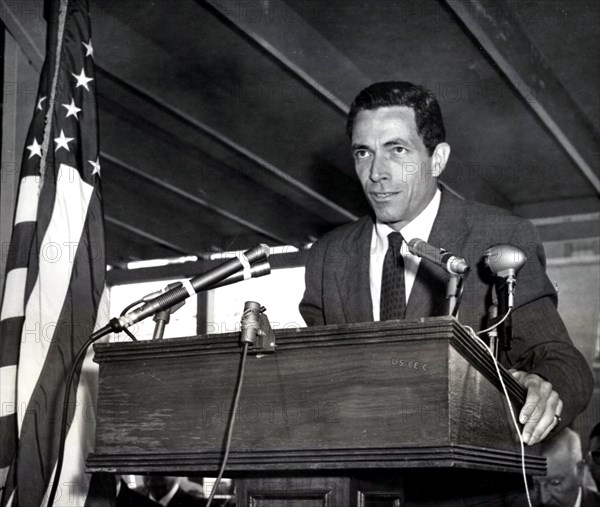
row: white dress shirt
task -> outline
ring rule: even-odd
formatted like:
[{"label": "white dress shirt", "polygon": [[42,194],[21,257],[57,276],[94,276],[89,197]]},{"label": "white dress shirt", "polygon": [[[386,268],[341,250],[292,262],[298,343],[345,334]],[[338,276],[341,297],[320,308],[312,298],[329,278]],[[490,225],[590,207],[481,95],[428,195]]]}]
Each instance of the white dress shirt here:
[{"label": "white dress shirt", "polygon": [[[407,305],[421,259],[409,253],[407,244],[413,237],[428,241],[431,230],[439,209],[441,193],[438,188],[432,199],[425,209],[414,219],[399,231],[405,240],[402,244],[401,251],[404,262],[406,303]],[[387,225],[377,221],[373,228],[370,255],[370,288],[372,300],[374,321],[380,321],[380,304],[381,282],[384,260],[388,247],[388,235],[395,230]]]}]

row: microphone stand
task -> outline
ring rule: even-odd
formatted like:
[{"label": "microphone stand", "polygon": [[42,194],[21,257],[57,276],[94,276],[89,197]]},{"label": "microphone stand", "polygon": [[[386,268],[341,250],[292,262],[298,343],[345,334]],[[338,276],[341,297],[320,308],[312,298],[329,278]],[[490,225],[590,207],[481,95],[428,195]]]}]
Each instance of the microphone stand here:
[{"label": "microphone stand", "polygon": [[165,329],[167,324],[169,324],[171,314],[175,312],[185,304],[184,300],[173,307],[160,311],[155,314],[153,318],[156,324],[154,330],[152,340],[162,340],[163,338]]},{"label": "microphone stand", "polygon": [[455,274],[451,274],[448,279],[446,287],[446,299],[448,302],[448,315],[453,316],[456,307],[456,303],[458,298],[458,289],[460,281],[460,276]]},{"label": "microphone stand", "polygon": [[[162,340],[163,338],[166,326],[170,321],[170,316],[183,306],[185,304],[185,300],[178,303],[171,307],[161,310],[154,314],[153,319],[156,324],[154,330],[152,340]],[[168,291],[181,285],[181,282],[176,282],[166,286],[163,293]]]},{"label": "microphone stand", "polygon": [[[498,352],[511,350],[512,340],[512,316],[509,316],[503,323],[498,326],[499,343]],[[498,278],[495,287],[498,298],[498,315],[502,316],[506,314],[510,308],[509,303],[508,291],[509,287],[505,280]]]},{"label": "microphone stand", "polygon": [[459,274],[451,273],[447,281],[446,288],[446,297],[448,309],[448,315],[457,318],[465,282],[469,272],[468,268],[463,275]]}]

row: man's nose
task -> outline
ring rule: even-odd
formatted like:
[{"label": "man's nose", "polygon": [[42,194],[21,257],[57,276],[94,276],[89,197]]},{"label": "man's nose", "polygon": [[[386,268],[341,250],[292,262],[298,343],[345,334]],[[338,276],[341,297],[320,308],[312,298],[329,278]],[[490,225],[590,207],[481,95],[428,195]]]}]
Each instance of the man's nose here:
[{"label": "man's nose", "polygon": [[551,496],[547,488],[543,485],[542,484],[539,488],[539,497],[540,503],[542,506],[549,505],[550,500]]},{"label": "man's nose", "polygon": [[382,155],[375,154],[371,165],[369,178],[374,182],[389,178],[389,169],[385,159]]}]

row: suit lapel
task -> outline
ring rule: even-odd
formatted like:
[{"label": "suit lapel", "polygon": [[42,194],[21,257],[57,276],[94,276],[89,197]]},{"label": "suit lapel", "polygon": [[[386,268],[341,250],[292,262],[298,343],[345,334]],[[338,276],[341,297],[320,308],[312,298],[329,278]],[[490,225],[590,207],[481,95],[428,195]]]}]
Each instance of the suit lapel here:
[{"label": "suit lapel", "polygon": [[[444,269],[425,260],[421,260],[407,306],[406,318],[412,318],[442,315],[448,310],[445,303],[446,287],[448,276]],[[434,246],[445,249],[459,255],[463,248],[469,229],[466,217],[465,208],[462,200],[456,197],[446,190],[442,189],[442,195],[439,209],[429,237],[428,243]]]},{"label": "suit lapel", "polygon": [[346,238],[342,245],[343,251],[336,270],[336,281],[343,307],[344,316],[347,322],[356,322],[373,321],[372,302],[370,291],[369,271],[370,267],[370,249],[373,226],[373,222],[370,216],[361,220],[353,233]]}]

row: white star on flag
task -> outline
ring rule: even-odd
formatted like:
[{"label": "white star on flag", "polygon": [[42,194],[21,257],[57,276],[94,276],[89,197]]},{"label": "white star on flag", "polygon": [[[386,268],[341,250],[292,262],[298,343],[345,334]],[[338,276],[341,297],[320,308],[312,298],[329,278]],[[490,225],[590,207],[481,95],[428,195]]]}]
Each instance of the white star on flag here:
[{"label": "white star on flag", "polygon": [[87,161],[92,165],[93,168],[92,175],[96,174],[100,175],[101,168],[100,165],[99,160],[99,156],[95,162],[91,160]]},{"label": "white star on flag", "polygon": [[78,120],[78,116],[76,115],[83,109],[76,107],[74,101],[73,97],[70,104],[63,104],[61,105],[67,109],[66,119],[70,116],[74,116],[76,120]]},{"label": "white star on flag", "polygon": [[87,44],[86,43],[82,41],[82,43],[86,49],[86,55],[84,56],[92,56],[93,58],[93,51],[94,53],[91,38]]},{"label": "white star on flag", "polygon": [[93,80],[93,78],[89,78],[85,75],[83,67],[79,76],[73,73],[71,74],[76,78],[77,82],[77,83],[76,87],[83,86],[89,92],[88,83]]},{"label": "white star on flag", "polygon": [[33,143],[31,145],[27,146],[27,148],[30,152],[29,159],[36,155],[41,157],[41,145],[39,144],[38,143],[36,138],[34,137]]},{"label": "white star on flag", "polygon": [[64,132],[61,128],[60,136],[59,137],[54,139],[56,146],[55,151],[56,151],[61,148],[65,148],[67,151],[71,151],[70,150],[68,146],[68,143],[74,139],[75,138],[70,138],[65,136]]},{"label": "white star on flag", "polygon": [[42,105],[43,101],[47,98],[46,97],[45,95],[38,100],[37,107],[38,110],[43,110]]}]

